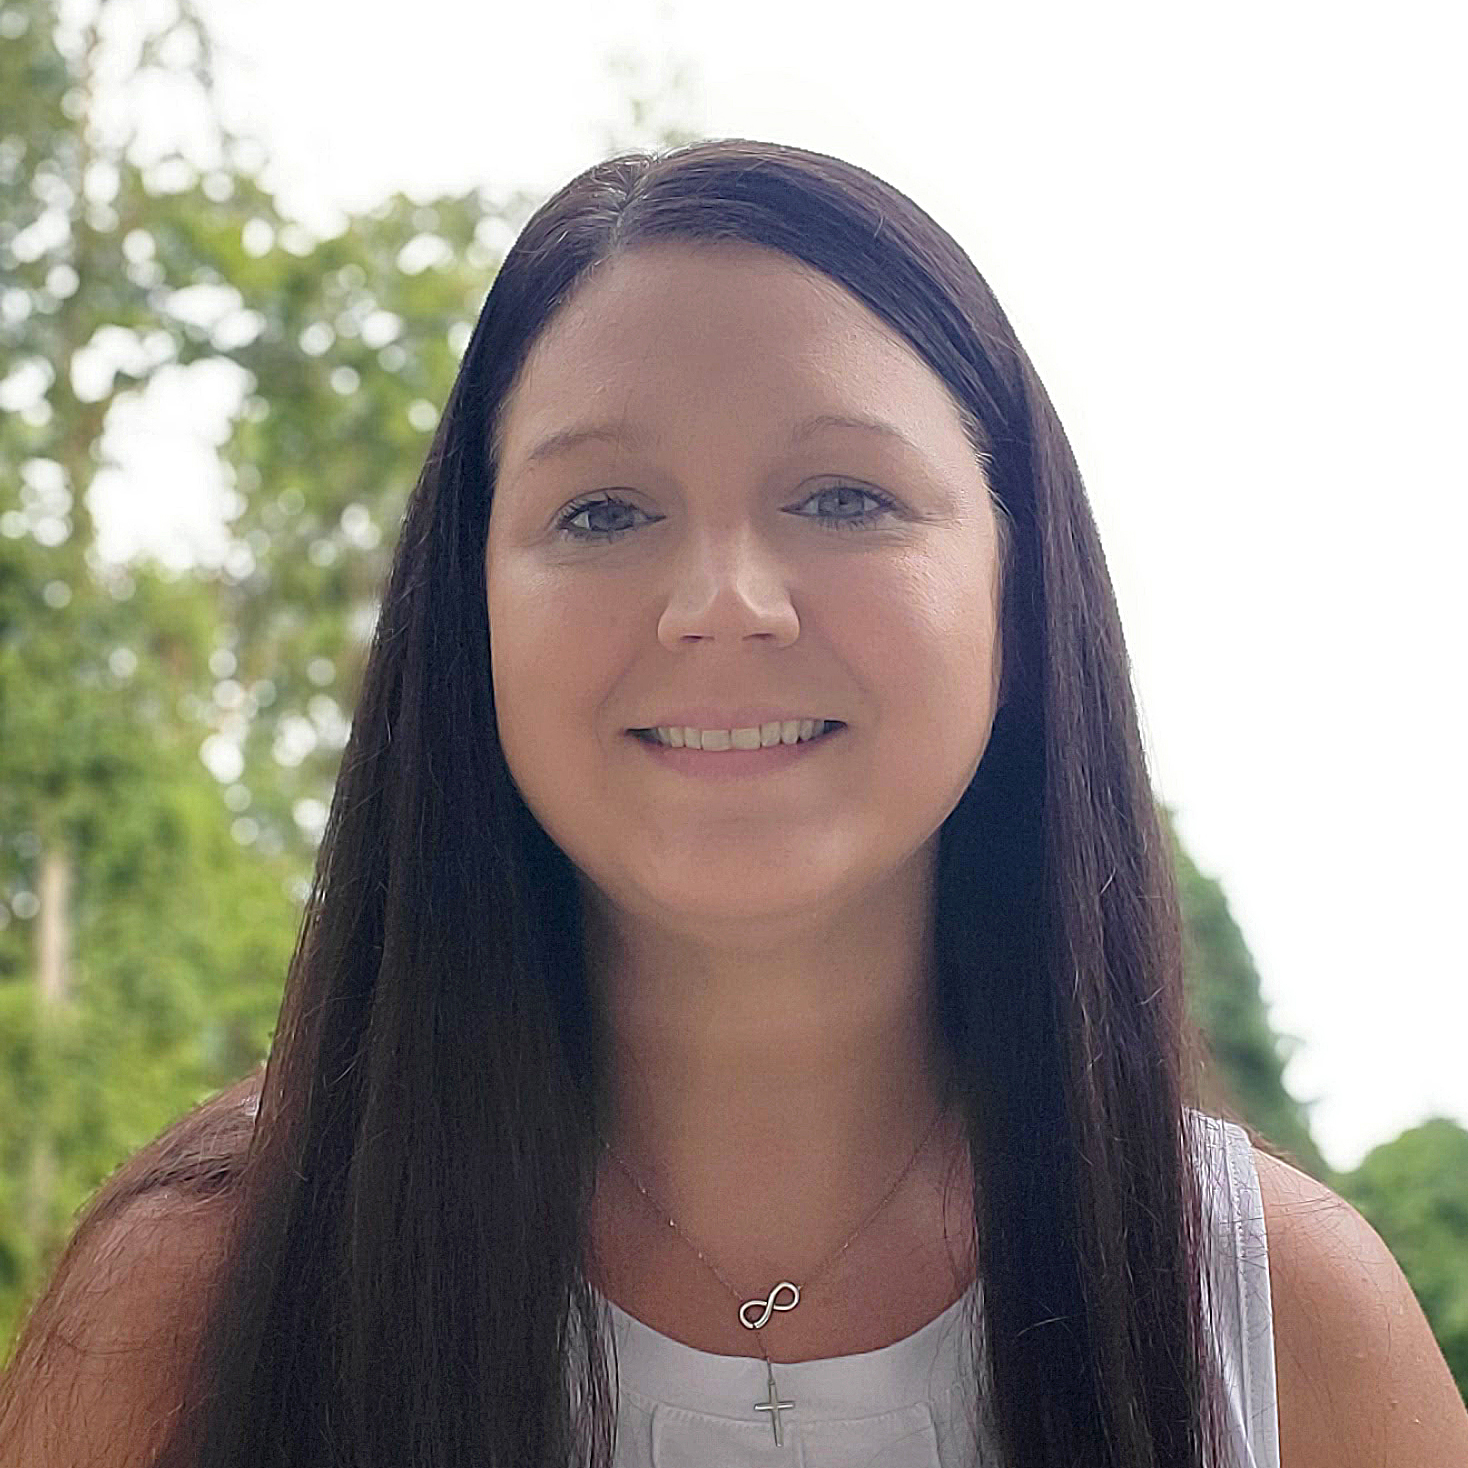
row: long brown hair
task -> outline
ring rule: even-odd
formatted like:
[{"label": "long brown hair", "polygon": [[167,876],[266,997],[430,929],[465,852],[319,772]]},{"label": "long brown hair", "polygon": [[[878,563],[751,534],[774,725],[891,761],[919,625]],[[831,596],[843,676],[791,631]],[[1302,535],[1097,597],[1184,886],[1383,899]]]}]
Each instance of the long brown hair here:
[{"label": "long brown hair", "polygon": [[910,342],[959,404],[1006,522],[1005,701],[976,775],[941,829],[936,918],[939,1010],[970,1138],[983,1329],[974,1356],[1002,1462],[1015,1468],[1201,1468],[1219,1462],[1220,1390],[1200,1288],[1206,1247],[1199,1177],[1190,1162],[1180,930],[1170,852],[1147,775],[1117,607],[1079,472],[1058,417],[996,299],[961,247],[912,201],[859,166],[796,147],[727,138],[600,161],[560,189],[530,218],[493,280],[405,515],[251,1127],[249,1085],[187,1119],[109,1184],[93,1210],[112,1210],[157,1183],[159,1147],[177,1160],[169,1186],[224,1198],[233,1233],[213,1290],[187,1400],[159,1467],[546,1468],[609,1464],[617,1401],[602,1342],[603,1308],[582,1269],[596,1149],[589,1133],[595,1053],[574,872],[519,797],[498,743],[489,654],[484,557],[501,405],[533,342],[590,271],[650,240],[742,240],[783,252],[835,280]]}]

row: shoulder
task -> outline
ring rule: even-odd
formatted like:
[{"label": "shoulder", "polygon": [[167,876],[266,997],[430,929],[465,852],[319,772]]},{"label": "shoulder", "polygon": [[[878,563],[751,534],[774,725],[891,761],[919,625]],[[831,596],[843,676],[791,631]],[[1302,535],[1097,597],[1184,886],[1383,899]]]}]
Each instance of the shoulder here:
[{"label": "shoulder", "polygon": [[0,1385],[0,1468],[146,1462],[161,1432],[181,1406],[186,1375],[202,1335],[209,1284],[225,1261],[234,1213],[234,1182],[240,1174],[255,1113],[258,1075],[217,1096],[183,1117],[126,1162],[89,1202],[49,1279],[30,1310]]},{"label": "shoulder", "polygon": [[1372,1226],[1336,1192],[1269,1154],[1253,1148],[1267,1235],[1282,1465],[1286,1468],[1454,1468],[1468,1462],[1468,1413],[1420,1307],[1397,1262]]}]

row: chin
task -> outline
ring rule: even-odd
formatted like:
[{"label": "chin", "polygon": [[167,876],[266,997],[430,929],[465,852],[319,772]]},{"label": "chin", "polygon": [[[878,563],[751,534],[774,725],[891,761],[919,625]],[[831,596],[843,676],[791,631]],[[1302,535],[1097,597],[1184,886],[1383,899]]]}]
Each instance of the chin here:
[{"label": "chin", "polygon": [[797,887],[773,869],[752,880],[746,867],[741,872],[734,863],[734,869],[726,880],[693,880],[675,885],[646,887],[657,910],[672,917],[684,928],[727,923],[739,925],[739,937],[749,937],[762,921],[778,926],[817,916],[822,910],[842,899],[835,883],[809,881]]}]

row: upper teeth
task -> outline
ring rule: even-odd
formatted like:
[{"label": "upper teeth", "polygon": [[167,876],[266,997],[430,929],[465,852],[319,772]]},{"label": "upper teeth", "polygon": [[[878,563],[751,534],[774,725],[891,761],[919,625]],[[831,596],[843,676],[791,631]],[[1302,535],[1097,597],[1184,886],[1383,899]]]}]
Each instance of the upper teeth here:
[{"label": "upper teeth", "polygon": [[809,740],[823,733],[833,721],[807,718],[768,722],[762,725],[731,729],[703,730],[682,726],[658,726],[651,732],[658,742],[676,747],[708,750],[755,749],[780,743],[792,744]]}]

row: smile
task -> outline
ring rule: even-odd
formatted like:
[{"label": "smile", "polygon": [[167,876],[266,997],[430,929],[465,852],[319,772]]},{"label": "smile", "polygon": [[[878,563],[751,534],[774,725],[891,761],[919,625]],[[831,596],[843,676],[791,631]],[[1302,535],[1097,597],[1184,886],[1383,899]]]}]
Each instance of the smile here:
[{"label": "smile", "polygon": [[684,726],[676,726],[629,730],[635,736],[654,741],[663,746],[721,752],[732,749],[751,750],[811,741],[832,730],[846,727],[839,721],[806,718],[772,722],[759,726],[732,729],[702,730]]},{"label": "smile", "polygon": [[721,750],[660,742],[652,730],[628,730],[629,734],[656,764],[669,772],[693,776],[716,782],[762,775],[769,776],[820,760],[821,751],[831,750],[841,745],[848,726],[834,721],[819,721],[820,732],[813,731],[809,738],[752,747],[729,746]]}]

